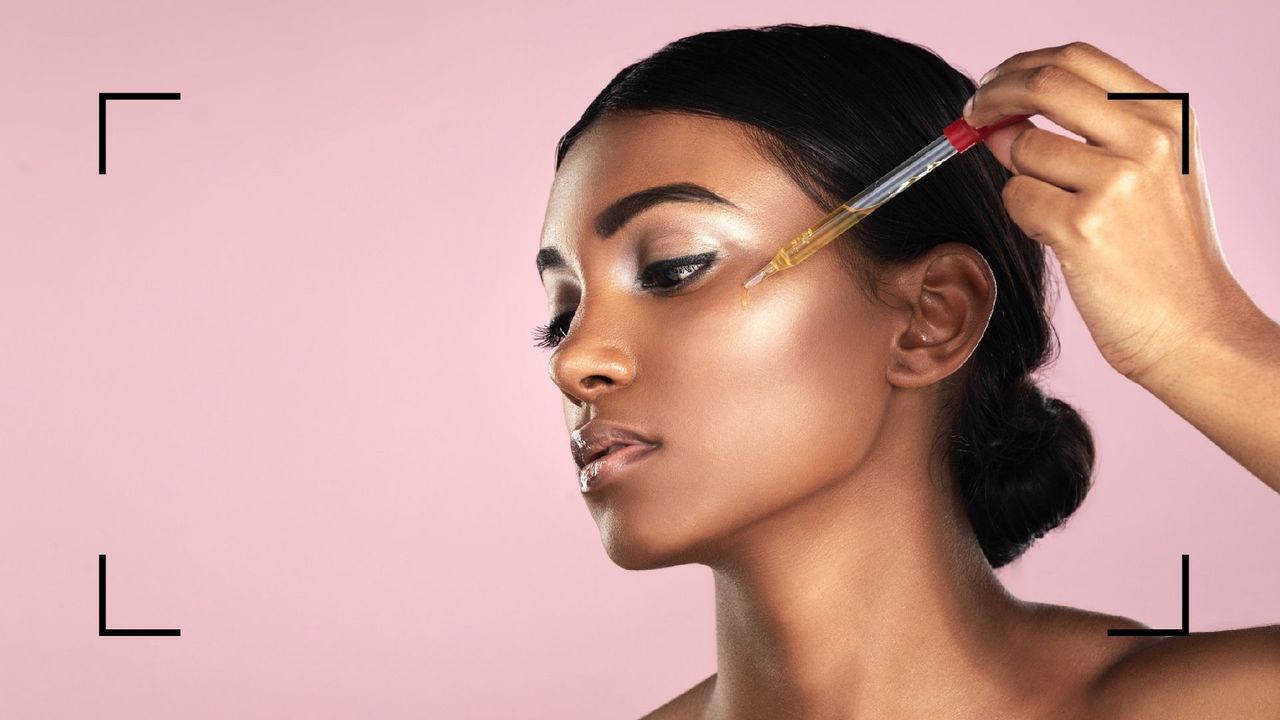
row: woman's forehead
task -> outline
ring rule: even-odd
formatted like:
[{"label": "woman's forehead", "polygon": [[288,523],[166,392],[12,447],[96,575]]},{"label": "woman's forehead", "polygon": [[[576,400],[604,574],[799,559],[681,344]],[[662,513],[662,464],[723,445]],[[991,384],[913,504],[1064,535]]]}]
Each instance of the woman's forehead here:
[{"label": "woman's forehead", "polygon": [[728,178],[750,170],[743,167],[765,162],[752,145],[741,124],[728,120],[671,113],[657,113],[637,116],[612,116],[598,122],[582,134],[566,156],[557,175],[573,182],[603,189],[616,184],[629,185],[628,181],[677,182],[693,175],[709,181],[718,176]]}]

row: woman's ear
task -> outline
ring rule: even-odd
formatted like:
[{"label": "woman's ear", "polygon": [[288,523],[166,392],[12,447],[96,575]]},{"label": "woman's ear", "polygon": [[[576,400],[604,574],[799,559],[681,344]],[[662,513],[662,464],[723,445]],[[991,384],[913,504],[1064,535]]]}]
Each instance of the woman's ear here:
[{"label": "woman's ear", "polygon": [[898,271],[891,277],[891,285],[898,302],[900,327],[894,332],[886,378],[894,386],[911,388],[928,386],[949,376],[965,363],[983,336],[993,311],[997,292],[994,276],[984,257],[969,245],[952,242],[938,245],[923,257]]}]

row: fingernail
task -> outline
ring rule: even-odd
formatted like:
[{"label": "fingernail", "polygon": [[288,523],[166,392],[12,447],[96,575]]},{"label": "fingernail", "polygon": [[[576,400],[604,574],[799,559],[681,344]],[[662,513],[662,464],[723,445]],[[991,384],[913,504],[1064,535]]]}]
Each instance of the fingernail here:
[{"label": "fingernail", "polygon": [[974,101],[974,97],[970,95],[970,97],[966,102],[962,110],[962,114],[966,120],[966,122],[970,118],[973,106]]},{"label": "fingernail", "polygon": [[978,85],[982,85],[992,78],[996,73],[997,68],[993,68],[978,80]]}]

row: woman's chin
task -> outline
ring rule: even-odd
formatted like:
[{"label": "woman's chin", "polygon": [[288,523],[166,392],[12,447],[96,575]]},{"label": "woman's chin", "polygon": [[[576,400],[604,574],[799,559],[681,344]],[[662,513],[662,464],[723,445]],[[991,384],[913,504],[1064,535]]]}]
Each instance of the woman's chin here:
[{"label": "woman's chin", "polygon": [[613,563],[626,570],[646,570],[685,564],[695,562],[692,545],[684,538],[658,532],[643,532],[632,526],[603,525],[601,529],[601,540],[607,554]]}]

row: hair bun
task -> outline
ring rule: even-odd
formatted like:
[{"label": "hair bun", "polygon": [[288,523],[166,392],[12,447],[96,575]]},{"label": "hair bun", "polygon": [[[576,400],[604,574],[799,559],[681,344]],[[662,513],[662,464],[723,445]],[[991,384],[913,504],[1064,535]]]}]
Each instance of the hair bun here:
[{"label": "hair bun", "polygon": [[1063,523],[1081,504],[1090,487],[1094,455],[1092,436],[1083,419],[1070,405],[1044,394],[1028,373],[1003,386],[990,410],[991,423],[966,423],[971,435],[966,444],[959,480],[965,495],[970,521],[983,549],[993,567],[1000,567],[1018,557],[1037,539]]}]

